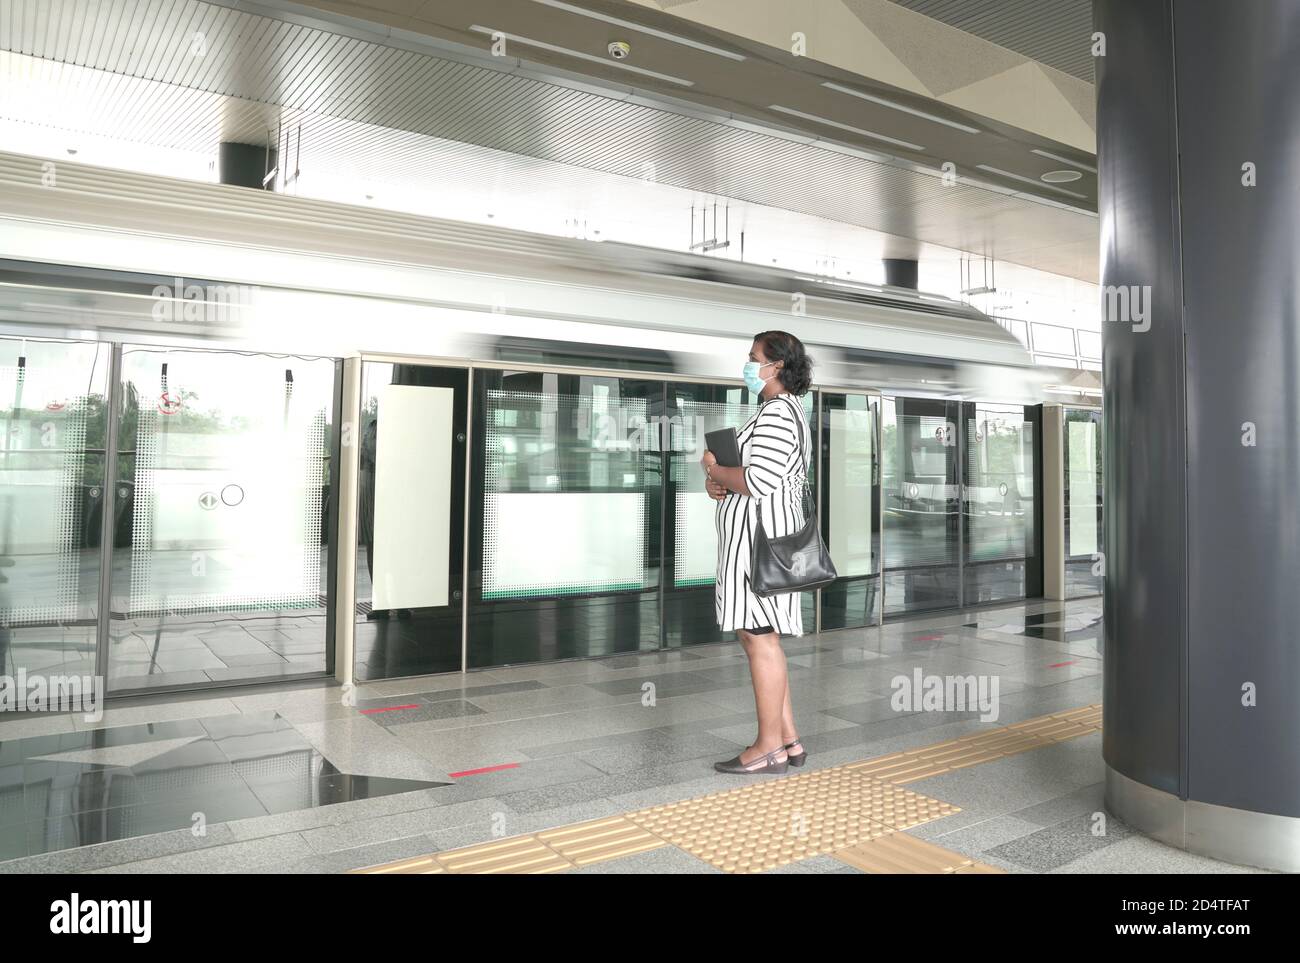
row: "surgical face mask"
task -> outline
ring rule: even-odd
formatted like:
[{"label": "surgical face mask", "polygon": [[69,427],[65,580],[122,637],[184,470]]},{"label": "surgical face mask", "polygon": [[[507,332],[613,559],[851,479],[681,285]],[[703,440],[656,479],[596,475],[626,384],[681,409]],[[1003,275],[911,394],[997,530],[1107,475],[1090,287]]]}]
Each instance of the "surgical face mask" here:
[{"label": "surgical face mask", "polygon": [[755,394],[761,394],[768,380],[761,378],[759,373],[763,367],[772,364],[772,362],[761,364],[757,362],[751,361],[744,364],[743,375],[747,387]]}]

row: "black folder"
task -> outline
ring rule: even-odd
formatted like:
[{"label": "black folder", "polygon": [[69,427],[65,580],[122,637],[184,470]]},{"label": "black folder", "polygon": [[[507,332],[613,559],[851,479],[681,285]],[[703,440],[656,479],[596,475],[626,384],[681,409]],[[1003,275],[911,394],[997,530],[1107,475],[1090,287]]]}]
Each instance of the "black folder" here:
[{"label": "black folder", "polygon": [[736,429],[731,427],[711,431],[706,433],[706,448],[713,453],[718,464],[724,467],[737,467],[741,466],[741,461]]}]

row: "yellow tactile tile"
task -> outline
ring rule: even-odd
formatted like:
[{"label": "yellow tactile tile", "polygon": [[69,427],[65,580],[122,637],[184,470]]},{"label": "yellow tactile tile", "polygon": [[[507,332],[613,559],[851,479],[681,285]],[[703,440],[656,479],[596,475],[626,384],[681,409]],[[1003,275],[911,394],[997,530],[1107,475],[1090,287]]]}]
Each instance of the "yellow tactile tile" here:
[{"label": "yellow tactile tile", "polygon": [[892,865],[909,852],[912,866],[945,866],[956,859],[955,868],[868,871],[933,871],[963,873],[997,873],[1002,871],[967,859],[907,835],[901,831],[958,812],[958,808],[903,788],[906,783],[1038,748],[1100,730],[1101,706],[1090,705],[863,761],[748,784],[729,790],[616,816],[500,840],[357,871],[363,873],[546,873],[563,871],[672,844],[728,872],[759,872],[815,855],[852,852],[853,859],[874,860],[877,866]]},{"label": "yellow tactile tile", "polygon": [[354,870],[350,872],[361,874],[433,874],[444,873],[448,872],[432,855],[415,858],[383,865]]},{"label": "yellow tactile tile", "polygon": [[828,853],[956,812],[957,808],[843,767],[835,767],[628,813],[627,818],[710,864],[729,872],[760,872],[812,856]]},{"label": "yellow tactile tile", "polygon": [[1087,706],[1078,709],[1038,717],[1008,726],[968,735],[933,745],[850,764],[848,768],[855,769],[887,782],[901,785],[969,766],[990,761],[1098,731],[1101,724],[1100,706]]},{"label": "yellow tactile tile", "polygon": [[535,835],[529,834],[474,845],[437,854],[437,859],[448,872],[461,874],[510,873],[544,873],[559,872],[575,868],[573,864],[551,849]]},{"label": "yellow tactile tile", "polygon": [[976,862],[961,854],[943,848],[905,833],[900,832],[870,840],[836,852],[835,857],[868,873],[917,874],[1002,873],[1001,869]]},{"label": "yellow tactile tile", "polygon": [[540,832],[536,835],[548,846],[577,866],[623,857],[665,846],[666,842],[622,815]]}]

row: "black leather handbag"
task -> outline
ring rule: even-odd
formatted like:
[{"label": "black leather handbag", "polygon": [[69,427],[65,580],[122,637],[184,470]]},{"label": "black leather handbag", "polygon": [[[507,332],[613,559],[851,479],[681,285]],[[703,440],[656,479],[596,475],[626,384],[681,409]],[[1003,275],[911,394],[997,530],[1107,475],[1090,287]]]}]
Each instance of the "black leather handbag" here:
[{"label": "black leather handbag", "polygon": [[[818,514],[812,506],[810,482],[805,472],[802,489],[803,506],[806,520],[800,530],[786,536],[768,537],[763,529],[761,510],[756,511],[756,526],[752,537],[750,577],[751,590],[758,596],[763,597],[793,592],[814,590],[830,583],[838,577],[829,553],[820,535]],[[799,426],[801,460],[806,427],[801,411],[796,418]]]}]

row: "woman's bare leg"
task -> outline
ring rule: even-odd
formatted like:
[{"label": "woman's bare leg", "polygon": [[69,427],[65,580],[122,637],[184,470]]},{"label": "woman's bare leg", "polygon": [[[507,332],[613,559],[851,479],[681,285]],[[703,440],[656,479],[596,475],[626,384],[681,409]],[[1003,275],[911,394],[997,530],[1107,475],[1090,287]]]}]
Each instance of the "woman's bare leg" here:
[{"label": "woman's bare leg", "polygon": [[[758,723],[758,740],[739,755],[743,765],[765,754],[782,748],[787,740],[783,739],[784,717],[789,710],[787,666],[777,633],[755,635],[745,630],[737,630],[741,643],[749,659],[754,690]],[[792,712],[789,725],[793,727]]]},{"label": "woman's bare leg", "polygon": [[[787,669],[782,716],[782,723],[781,727],[783,744],[788,744],[795,741],[797,737],[797,729],[794,721]],[[796,743],[794,749],[800,749],[801,745]]]}]

